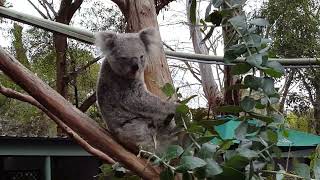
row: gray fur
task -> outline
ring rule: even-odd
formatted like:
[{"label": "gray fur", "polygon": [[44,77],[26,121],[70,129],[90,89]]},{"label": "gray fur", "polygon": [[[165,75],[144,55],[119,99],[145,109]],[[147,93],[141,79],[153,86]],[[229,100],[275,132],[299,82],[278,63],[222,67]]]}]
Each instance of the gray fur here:
[{"label": "gray fur", "polygon": [[173,135],[176,126],[174,120],[172,120],[176,110],[177,104],[161,100],[160,98],[150,93],[146,88],[144,80],[144,72],[147,58],[153,49],[159,45],[158,38],[154,29],[149,28],[143,30],[138,33],[117,34],[110,32],[99,32],[96,36],[96,44],[102,51],[106,57],[101,66],[98,82],[97,91],[97,98],[99,107],[103,118],[106,122],[110,131],[123,145],[136,152],[139,148],[150,151],[161,152],[176,139]]}]

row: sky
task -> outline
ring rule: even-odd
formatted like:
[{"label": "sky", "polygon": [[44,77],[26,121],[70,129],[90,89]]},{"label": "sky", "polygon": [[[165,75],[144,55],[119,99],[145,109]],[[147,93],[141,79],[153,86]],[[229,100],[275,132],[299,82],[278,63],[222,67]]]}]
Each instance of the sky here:
[{"label": "sky", "polygon": [[[160,29],[161,37],[163,41],[177,51],[182,52],[193,52],[193,48],[190,36],[188,27],[185,22],[187,21],[186,12],[186,7],[185,0],[178,0],[170,3],[166,10],[161,11],[158,17],[158,21]],[[186,72],[179,72],[174,78],[176,88],[177,87],[186,87],[191,86],[188,88],[184,88],[182,93],[186,96],[190,96],[194,94],[203,94],[202,89],[198,82],[190,73]],[[28,14],[35,16],[41,17],[38,13],[30,4],[27,0],[6,0],[13,5],[12,9]],[[262,1],[249,0],[244,10],[250,11],[250,10],[261,6]],[[6,35],[7,34],[1,33],[0,38],[1,46],[8,46],[11,38]],[[196,106],[205,106],[206,104],[203,96],[199,96],[197,100],[192,103]],[[223,45],[219,44],[216,51],[216,55],[223,56]],[[201,18],[204,14],[206,5],[205,4],[199,9],[204,9],[199,12]],[[169,64],[181,64],[181,62],[174,61],[172,60],[168,60]],[[111,0],[103,0],[106,6],[110,5]],[[76,28],[81,26],[79,24],[75,24]],[[2,28],[6,29],[7,27],[0,27],[0,33]],[[214,68],[214,72],[216,72],[215,66],[211,66]],[[59,7],[55,7],[56,9]]]}]

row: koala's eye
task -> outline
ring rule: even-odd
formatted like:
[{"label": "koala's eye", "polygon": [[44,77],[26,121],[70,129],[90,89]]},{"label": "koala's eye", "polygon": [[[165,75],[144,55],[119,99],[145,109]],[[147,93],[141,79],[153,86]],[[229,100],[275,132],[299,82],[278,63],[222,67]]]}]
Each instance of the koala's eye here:
[{"label": "koala's eye", "polygon": [[141,54],[140,59],[143,59],[144,56],[142,55]]}]

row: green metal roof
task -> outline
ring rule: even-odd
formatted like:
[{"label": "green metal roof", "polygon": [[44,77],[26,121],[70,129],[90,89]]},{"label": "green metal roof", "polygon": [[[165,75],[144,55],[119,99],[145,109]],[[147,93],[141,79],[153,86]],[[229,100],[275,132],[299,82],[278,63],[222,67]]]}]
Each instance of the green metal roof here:
[{"label": "green metal roof", "polygon": [[[305,146],[317,146],[320,142],[320,136],[299,131],[291,129],[287,129],[287,131],[289,135],[288,137],[284,137],[282,132],[278,131],[278,141],[277,145],[282,147],[289,146],[297,147],[300,146],[300,147]],[[240,125],[241,121],[231,120],[230,120],[225,123],[221,125],[215,127],[215,129],[223,140],[234,139],[235,139],[235,129]],[[211,141],[216,144],[220,140],[216,138]],[[254,124],[256,122],[250,121]]]}]

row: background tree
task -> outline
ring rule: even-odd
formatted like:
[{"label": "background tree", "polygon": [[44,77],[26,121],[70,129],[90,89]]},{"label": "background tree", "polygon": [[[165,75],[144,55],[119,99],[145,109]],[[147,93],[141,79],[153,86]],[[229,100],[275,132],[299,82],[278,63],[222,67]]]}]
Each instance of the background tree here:
[{"label": "background tree", "polygon": [[[318,0],[269,0],[265,5],[262,11],[262,15],[268,19],[271,25],[266,34],[274,40],[270,55],[273,57],[299,58],[309,58],[318,57],[320,52],[319,35],[319,11],[320,5]],[[294,69],[288,69],[288,74],[285,83],[282,100],[280,104],[280,111],[283,111],[284,102],[288,95],[289,97],[287,103],[288,106],[293,108],[297,112],[306,113],[308,109],[310,110],[308,103],[304,102],[307,100],[313,105],[313,118],[309,119],[311,120],[310,125],[313,132],[320,133],[319,129],[320,127],[320,82],[317,80],[320,78],[318,69],[311,66],[298,71]],[[293,91],[289,93],[289,88],[294,82],[298,83],[298,89],[293,89]]]}]

